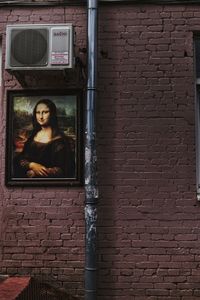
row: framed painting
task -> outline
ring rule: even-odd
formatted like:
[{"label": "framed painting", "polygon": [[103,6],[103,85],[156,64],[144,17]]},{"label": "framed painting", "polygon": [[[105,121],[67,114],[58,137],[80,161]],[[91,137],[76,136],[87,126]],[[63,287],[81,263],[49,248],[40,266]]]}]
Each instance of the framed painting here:
[{"label": "framed painting", "polygon": [[82,185],[82,114],[81,101],[82,103],[81,91],[77,90],[64,90],[60,91],[48,90],[22,90],[18,91],[8,91],[7,98],[7,126],[6,161],[6,186],[67,186]]}]

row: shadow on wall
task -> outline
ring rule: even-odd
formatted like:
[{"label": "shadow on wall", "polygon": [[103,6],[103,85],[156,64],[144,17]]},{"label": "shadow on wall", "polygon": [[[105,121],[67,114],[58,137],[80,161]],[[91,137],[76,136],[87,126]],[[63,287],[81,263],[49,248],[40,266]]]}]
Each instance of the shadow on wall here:
[{"label": "shadow on wall", "polygon": [[[113,277],[113,264],[117,253],[116,244],[118,232],[116,222],[117,192],[118,194],[118,181],[116,173],[116,160],[118,160],[116,140],[116,123],[115,116],[116,112],[115,101],[115,93],[113,88],[109,91],[100,87],[99,97],[97,103],[97,147],[98,169],[98,177],[99,197],[98,212],[97,231],[98,239],[97,251],[98,261],[98,284],[97,288],[98,292],[98,299],[109,299],[109,291],[114,290],[115,281]],[[104,298],[106,294],[108,298]]]},{"label": "shadow on wall", "polygon": [[0,285],[0,299],[9,300],[13,299],[18,300],[30,300],[28,299],[37,300],[78,300],[78,298],[70,296],[64,289],[58,289],[48,284],[30,277],[5,277],[3,278],[5,279],[1,278]]},{"label": "shadow on wall", "polygon": [[[48,71],[44,70],[39,72],[35,70],[27,71],[16,71],[10,72],[12,73],[7,72],[6,78],[8,82],[13,80],[13,75],[17,80],[20,85],[24,88],[37,89],[47,88],[56,89],[77,88],[83,88],[86,79],[85,76],[85,66],[83,62],[77,56],[75,66],[71,69],[67,69],[56,71]],[[49,83],[47,87],[47,82]]]}]

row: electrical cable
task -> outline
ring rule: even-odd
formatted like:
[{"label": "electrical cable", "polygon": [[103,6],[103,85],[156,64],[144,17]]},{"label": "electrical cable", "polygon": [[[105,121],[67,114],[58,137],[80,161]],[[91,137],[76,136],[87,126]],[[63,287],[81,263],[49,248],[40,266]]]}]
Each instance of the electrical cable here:
[{"label": "electrical cable", "polygon": [[124,4],[162,4],[160,5],[169,4],[200,4],[200,0],[99,0],[100,3],[105,4],[117,3]]},{"label": "electrical cable", "polygon": [[[70,0],[50,1],[52,2],[46,1],[38,1],[34,2],[30,0],[29,1],[25,0],[0,0],[0,7],[13,6],[66,6],[64,5],[71,6],[78,6],[85,5],[87,4],[87,0]],[[101,5],[108,4],[123,4],[150,4],[148,5],[157,4],[161,5],[170,4],[185,4],[189,5],[194,4],[200,4],[200,0],[99,0],[99,4],[103,4]]]},{"label": "electrical cable", "polygon": [[77,0],[72,1],[68,0],[60,1],[50,1],[52,2],[44,1],[40,1],[34,2],[30,1],[16,0],[11,0],[9,1],[5,0],[5,1],[0,0],[0,7],[13,6],[61,6],[65,5],[72,6],[82,5],[86,5],[86,1],[84,0],[80,1],[82,0],[76,1]]}]

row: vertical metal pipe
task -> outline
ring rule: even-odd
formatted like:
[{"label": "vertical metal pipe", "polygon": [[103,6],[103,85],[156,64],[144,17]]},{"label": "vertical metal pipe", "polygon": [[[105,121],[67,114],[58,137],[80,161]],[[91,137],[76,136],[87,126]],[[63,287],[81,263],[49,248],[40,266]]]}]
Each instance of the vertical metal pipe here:
[{"label": "vertical metal pipe", "polygon": [[97,67],[97,12],[98,0],[88,0],[88,22],[87,26],[88,30],[88,69],[87,92],[86,124],[85,143],[85,210],[86,236],[85,241],[86,239],[85,268],[85,300],[96,300],[96,233],[97,209],[97,202],[98,196],[96,166],[97,161],[95,139],[96,139],[95,116],[96,89]]}]

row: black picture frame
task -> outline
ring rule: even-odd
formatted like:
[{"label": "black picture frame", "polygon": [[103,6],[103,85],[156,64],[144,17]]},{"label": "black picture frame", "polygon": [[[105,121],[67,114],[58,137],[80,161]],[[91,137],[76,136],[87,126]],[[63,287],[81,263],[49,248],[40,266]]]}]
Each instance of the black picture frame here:
[{"label": "black picture frame", "polygon": [[[83,118],[82,104],[83,101],[82,90],[13,90],[7,91],[7,122],[6,145],[6,171],[5,182],[6,186],[82,186],[82,146],[83,140],[82,136]],[[60,131],[52,140],[41,144],[34,140],[35,131],[33,130],[36,122],[38,124],[36,115],[38,112],[33,113],[37,103],[42,99],[48,99],[56,105],[57,113],[57,121]],[[44,165],[48,173],[41,175],[37,174],[29,169],[31,160],[34,161],[35,157],[38,164]],[[35,148],[36,147],[37,156],[35,155]],[[37,110],[41,107],[37,105]]]}]

